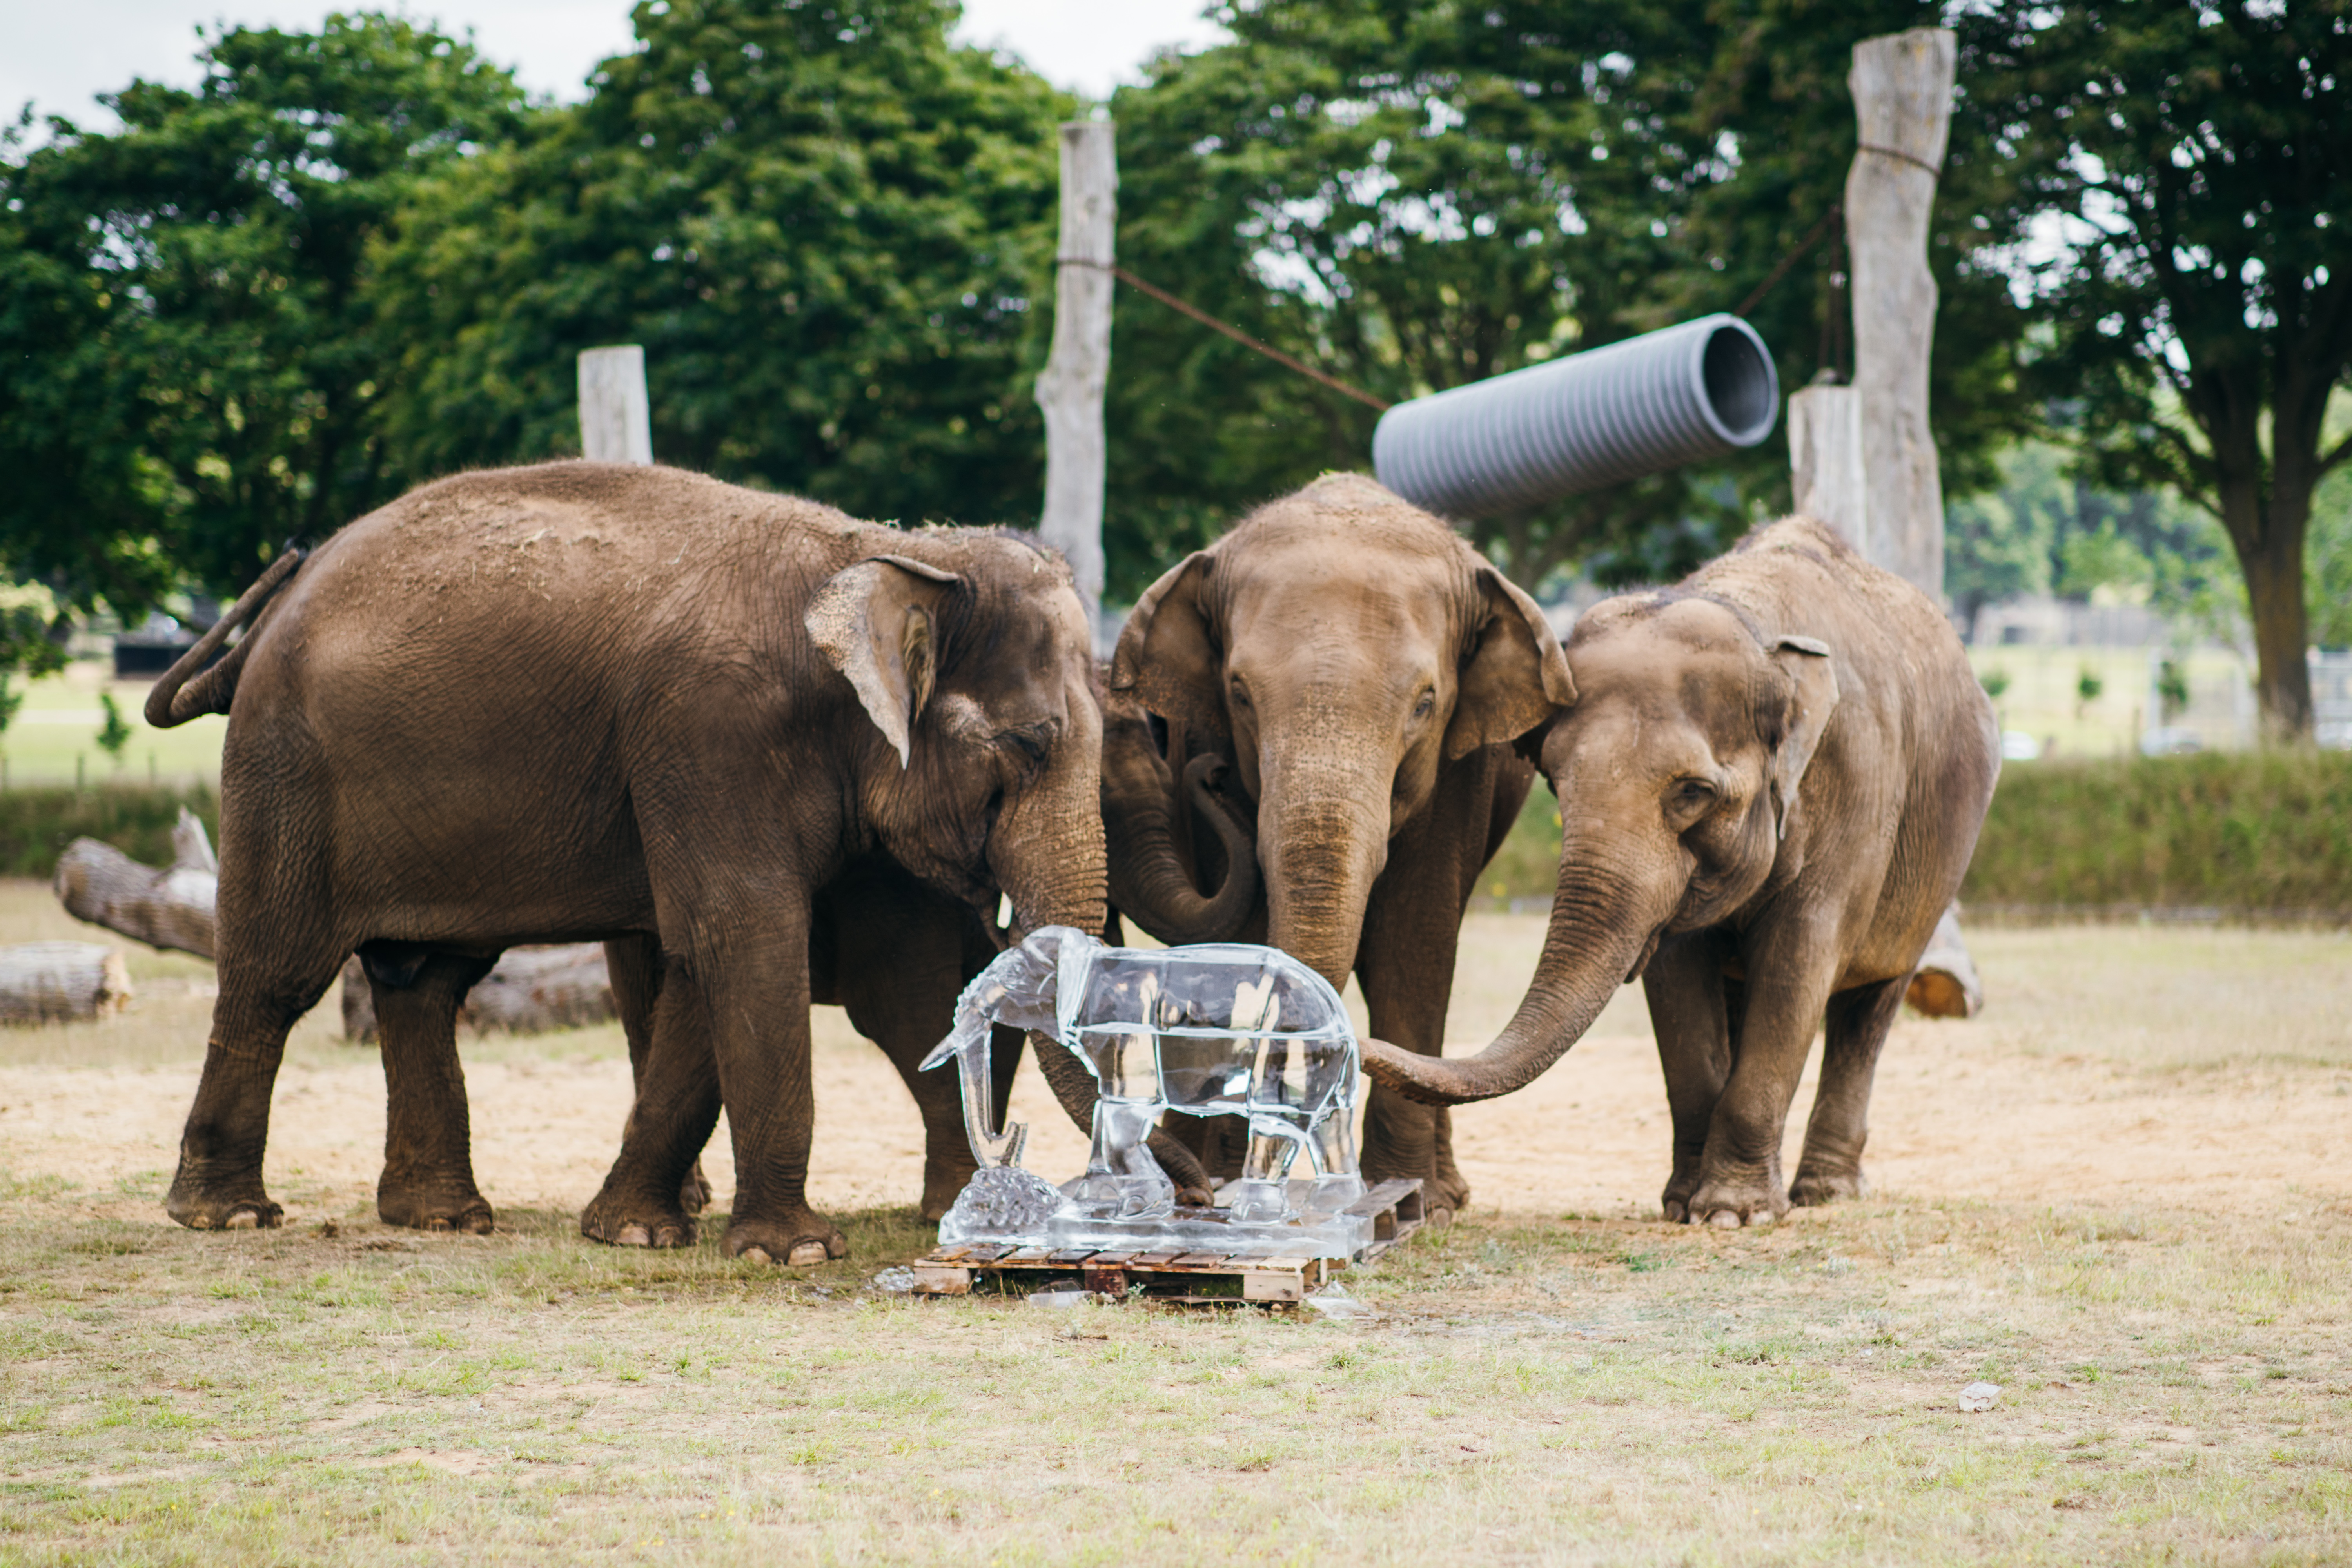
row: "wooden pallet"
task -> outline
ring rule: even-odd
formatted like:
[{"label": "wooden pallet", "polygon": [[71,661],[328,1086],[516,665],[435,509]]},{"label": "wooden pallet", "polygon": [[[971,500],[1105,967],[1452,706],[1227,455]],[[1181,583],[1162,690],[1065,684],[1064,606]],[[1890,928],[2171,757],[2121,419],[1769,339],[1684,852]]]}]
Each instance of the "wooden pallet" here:
[{"label": "wooden pallet", "polygon": [[1419,1180],[1381,1183],[1347,1211],[1372,1218],[1375,1239],[1351,1259],[1297,1257],[1243,1257],[1214,1251],[1102,1251],[1086,1247],[1058,1249],[974,1243],[943,1246],[911,1264],[917,1294],[939,1296],[992,1293],[1026,1295],[1061,1285],[1106,1300],[1144,1299],[1189,1303],[1295,1304],[1351,1262],[1368,1261],[1419,1229],[1423,1217]]}]

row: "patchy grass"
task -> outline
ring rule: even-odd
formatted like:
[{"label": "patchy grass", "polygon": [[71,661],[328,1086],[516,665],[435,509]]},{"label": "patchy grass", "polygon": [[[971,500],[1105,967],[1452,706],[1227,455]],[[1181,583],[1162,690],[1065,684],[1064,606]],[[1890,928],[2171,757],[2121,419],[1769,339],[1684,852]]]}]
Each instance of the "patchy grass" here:
[{"label": "patchy grass", "polygon": [[[0,1119],[0,1563],[860,1561],[1836,1563],[2328,1563],[2352,1559],[2352,1194],[2326,1171],[2191,1207],[2158,1169],[2123,1202],[2075,1202],[2066,1184],[2137,1146],[2023,1148],[2039,1086],[2156,1106],[2194,1133],[2223,1085],[2258,1078],[2281,1107],[2335,1106],[2352,1064],[2352,941],[2313,933],[2097,929],[1975,933],[1995,1009],[1890,1054],[1880,1100],[1929,1072],[1954,1126],[1990,1161],[2049,1170],[2032,1201],[1958,1200],[1914,1176],[1901,1196],[1810,1212],[1778,1228],[1727,1234],[1664,1226],[1628,1202],[1479,1210],[1347,1280],[1379,1315],[1365,1321],[1137,1307],[1050,1312],[987,1299],[922,1302],[873,1293],[871,1275],[929,1244],[907,1208],[835,1205],[853,1259],[798,1272],[727,1263],[712,1244],[661,1255],[586,1244],[570,1210],[502,1198],[497,1236],[425,1237],[377,1225],[362,1182],[276,1176],[303,1222],[283,1232],[196,1236],[160,1221],[170,1137]],[[142,1001],[119,1021],[0,1034],[0,1064],[74,1081],[84,1105],[185,1072],[203,1047],[205,965],[131,951]],[[554,1116],[583,1058],[615,1071],[616,1031],[466,1042],[481,1089],[477,1131]],[[1482,1040],[1516,1002],[1542,921],[1480,915],[1466,929],[1453,1037]],[[1643,1064],[1638,1100],[1605,1101],[1662,1120],[1612,1155],[1602,1125],[1560,1120],[1577,1165],[1630,1161],[1615,1189],[1654,1194],[1664,1169],[1662,1098]],[[373,1072],[314,1017],[292,1048],[320,1089],[280,1106],[281,1126],[325,1115],[327,1078]],[[42,889],[0,887],[0,941],[62,934]],[[1590,1041],[1538,1089],[1601,1096]],[[1643,1009],[1629,987],[1595,1030],[1633,1051]],[[1991,1413],[1961,1415],[1958,1391],[1980,1377],[2003,1389]],[[583,1137],[604,1158],[618,1110]],[[1563,1165],[1511,1190],[1559,1191]]]},{"label": "patchy grass", "polygon": [[[592,1247],[562,1214],[515,1213],[492,1238],[389,1233],[362,1215],[299,1232],[209,1237],[89,1218],[71,1191],[0,1187],[0,1555],[17,1562],[676,1560],[1369,1561],[1853,1562],[2336,1561],[2352,1547],[2352,1216],[2333,1213],[2216,1235],[2194,1218],[1935,1205],[1855,1205],[1772,1231],[1728,1235],[1573,1216],[1538,1226],[1468,1222],[1412,1243],[1349,1283],[1381,1316],[1342,1325],[1289,1316],[1101,1309],[1054,1313],[984,1300],[919,1302],[871,1295],[865,1276],[928,1239],[903,1209],[845,1216],[859,1262],[785,1273],[726,1263],[710,1245],[671,1256]],[[1979,1377],[2004,1387],[1993,1413],[1959,1415],[1957,1390]]]}]

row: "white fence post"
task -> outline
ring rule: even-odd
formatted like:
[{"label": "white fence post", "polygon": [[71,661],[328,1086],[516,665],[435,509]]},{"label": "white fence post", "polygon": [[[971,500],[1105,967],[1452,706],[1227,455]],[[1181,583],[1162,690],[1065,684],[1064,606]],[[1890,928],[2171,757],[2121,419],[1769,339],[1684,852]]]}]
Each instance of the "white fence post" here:
[{"label": "white fence post", "polygon": [[577,378],[582,452],[589,460],[643,465],[652,464],[649,410],[643,347],[632,344],[588,349],[578,355]]},{"label": "white fence post", "polygon": [[1117,178],[1114,124],[1105,120],[1060,125],[1061,206],[1055,323],[1047,365],[1036,383],[1035,398],[1045,420],[1047,450],[1041,536],[1068,560],[1097,638],[1105,569],[1101,535],[1107,462],[1104,410],[1109,364],[1112,305]]}]

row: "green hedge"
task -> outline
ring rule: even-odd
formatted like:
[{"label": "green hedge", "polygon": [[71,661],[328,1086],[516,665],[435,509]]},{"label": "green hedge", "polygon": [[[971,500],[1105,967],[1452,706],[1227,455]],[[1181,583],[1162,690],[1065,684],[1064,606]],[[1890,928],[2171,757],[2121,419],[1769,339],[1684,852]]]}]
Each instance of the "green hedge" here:
[{"label": "green hedge", "polygon": [[2210,907],[2233,912],[2352,916],[2352,752],[2283,751],[2126,760],[2011,764],[2005,770],[1963,890],[1965,902],[2036,906]]},{"label": "green hedge", "polygon": [[[2050,910],[2113,908],[2212,909],[2237,914],[2352,919],[2352,752],[2295,751],[2008,764],[1962,891],[1965,903]],[[1553,886],[1559,837],[1553,797],[1539,781],[1513,832],[1481,881],[1481,892],[1499,898],[1549,897]]]},{"label": "green hedge", "polygon": [[171,834],[183,804],[194,809],[216,842],[218,826],[217,793],[203,785],[182,788],[104,784],[79,791],[68,787],[14,789],[0,793],[0,875],[49,878],[63,849],[76,837],[86,836],[102,840],[151,865],[167,865],[172,858]]}]

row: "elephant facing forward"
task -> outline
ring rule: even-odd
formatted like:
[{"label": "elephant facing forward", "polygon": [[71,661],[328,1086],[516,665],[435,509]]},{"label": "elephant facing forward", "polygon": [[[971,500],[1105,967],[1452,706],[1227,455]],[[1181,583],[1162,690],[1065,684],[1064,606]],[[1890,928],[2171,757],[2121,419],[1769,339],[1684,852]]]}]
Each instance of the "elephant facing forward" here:
[{"label": "elephant facing forward", "polygon": [[[1675,587],[1609,599],[1581,617],[1566,649],[1579,695],[1533,742],[1559,798],[1564,825],[1558,891],[1538,973],[1516,1016],[1495,1043],[1468,1059],[1439,1060],[1369,1040],[1365,1068],[1377,1082],[1433,1105],[1506,1094],[1536,1078],[1580,1037],[1620,984],[1642,977],[1665,1076],[1674,1131],[1673,1172],[1663,1197],[1667,1218],[1734,1226],[1865,1190],[1861,1163],[1874,1063],[1922,953],[1966,870],[2000,770],[1994,714],[1940,609],[1907,583],[1866,563],[1820,521],[1794,517],[1760,531]],[[1780,1152],[1786,1118],[1812,1037],[1826,1021],[1824,1064],[1796,1179],[1783,1189]]]},{"label": "elephant facing forward", "polygon": [[[1354,971],[1360,979],[1374,1034],[1418,1053],[1440,1051],[1461,921],[1480,872],[1517,816],[1533,774],[1510,744],[1575,696],[1559,645],[1537,605],[1443,522],[1358,475],[1332,475],[1265,507],[1165,574],[1139,598],[1115,651],[1104,766],[1106,822],[1119,911],[1164,941],[1264,941],[1303,961],[1336,988]],[[1444,1113],[1376,1088],[1366,1111],[1362,1167],[1367,1181],[1419,1176],[1431,1214],[1447,1214],[1467,1200]],[[1223,820],[1223,798],[1255,823],[1255,848]],[[1212,1149],[1212,1168],[1234,1169],[1239,1147]],[[1202,787],[1221,775],[1231,795],[1205,801]],[[1144,711],[1121,715],[1120,698]]]}]

